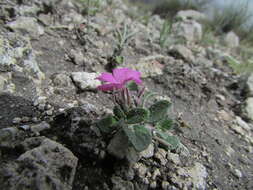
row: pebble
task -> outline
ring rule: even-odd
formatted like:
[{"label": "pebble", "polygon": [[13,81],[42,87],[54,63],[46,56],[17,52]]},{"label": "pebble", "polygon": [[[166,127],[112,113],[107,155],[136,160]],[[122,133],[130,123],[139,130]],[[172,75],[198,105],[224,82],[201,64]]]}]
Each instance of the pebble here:
[{"label": "pebble", "polygon": [[13,119],[12,123],[15,124],[19,124],[20,123],[22,119],[18,117],[17,117]]},{"label": "pebble", "polygon": [[240,170],[236,169],[235,169],[233,173],[237,178],[242,178],[242,172]]},{"label": "pebble", "polygon": [[156,181],[153,181],[152,183],[151,181],[150,188],[154,189],[158,186],[157,185]]},{"label": "pebble", "polygon": [[25,131],[27,131],[31,128],[30,127],[29,125],[23,125],[18,127]]}]

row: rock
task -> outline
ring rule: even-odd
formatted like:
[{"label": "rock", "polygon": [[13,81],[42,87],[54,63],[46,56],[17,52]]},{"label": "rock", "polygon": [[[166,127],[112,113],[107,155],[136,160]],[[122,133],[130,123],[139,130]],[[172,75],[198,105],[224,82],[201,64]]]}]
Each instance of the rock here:
[{"label": "rock", "polygon": [[166,181],[162,181],[162,189],[164,190],[168,190],[170,186],[169,182]]},{"label": "rock", "polygon": [[178,154],[174,154],[174,153],[169,152],[168,151],[167,156],[168,161],[172,162],[174,164],[179,165],[181,162]]},{"label": "rock", "polygon": [[236,119],[235,122],[244,129],[248,131],[252,130],[250,129],[252,128],[248,125],[249,124],[244,121],[244,119],[243,121],[241,117],[237,116],[236,115]]},{"label": "rock", "polygon": [[240,46],[239,45],[239,41],[240,41],[238,36],[233,32],[230,32],[226,34],[224,38],[224,42],[226,46],[231,48],[236,47]]},{"label": "rock", "polygon": [[208,174],[205,167],[201,164],[197,162],[196,162],[194,166],[189,170],[189,175],[191,178],[191,182],[196,189],[200,189],[202,190],[206,189],[206,179],[208,175]]},{"label": "rock", "polygon": [[157,168],[156,168],[153,173],[152,178],[152,180],[156,180],[157,176],[159,176],[157,177],[161,176],[161,173],[159,169]]},{"label": "rock", "polygon": [[74,64],[78,65],[82,65],[84,62],[84,57],[81,50],[77,50],[71,49],[70,51],[70,55],[69,55],[73,61],[74,63]]},{"label": "rock", "polygon": [[199,21],[206,19],[205,13],[204,15],[203,13],[193,10],[184,10],[180,11],[177,13],[175,18],[181,20],[186,20],[190,19],[194,20]]},{"label": "rock", "polygon": [[203,33],[201,24],[193,20],[188,20],[181,22],[177,22],[172,25],[172,32],[175,36],[176,38],[180,38],[190,42],[197,42],[201,40],[202,38]]},{"label": "rock", "polygon": [[226,121],[232,121],[233,118],[232,118],[231,114],[224,110],[220,110],[219,112],[218,110],[218,115],[219,119]]},{"label": "rock", "polygon": [[245,109],[247,117],[252,120],[253,120],[253,97],[250,97],[246,99]]},{"label": "rock", "polygon": [[164,60],[166,58],[162,55],[153,55],[155,56],[150,56],[143,58],[140,59],[137,64],[132,65],[127,65],[127,67],[129,67],[133,69],[137,70],[142,73],[142,77],[144,78],[157,76],[163,74],[163,71],[164,65],[159,62],[160,60]]},{"label": "rock", "polygon": [[78,159],[66,148],[62,146],[62,145],[44,137],[40,137],[38,138],[32,138],[26,139],[23,143],[23,147],[26,152],[19,156],[17,160],[13,162],[7,164],[0,172],[2,177],[0,177],[1,188],[6,190],[19,189],[23,189],[23,187],[30,190],[41,189],[53,190],[58,189],[67,190],[72,189],[72,185],[74,178],[76,170],[77,164]]},{"label": "rock", "polygon": [[212,61],[207,59],[208,58],[203,57],[199,57],[194,61],[194,65],[195,64],[199,66],[201,66],[205,68],[209,68],[213,67],[213,62]]},{"label": "rock", "polygon": [[149,158],[153,157],[154,153],[154,147],[153,143],[151,143],[146,150],[145,150],[140,153],[141,157],[148,158]]},{"label": "rock", "polygon": [[6,128],[0,129],[0,145],[1,147],[5,147],[12,148],[19,143],[19,141],[24,139],[25,137],[25,136],[24,132],[15,127],[10,127]]},{"label": "rock", "polygon": [[31,127],[31,131],[36,134],[38,134],[42,131],[49,129],[50,129],[50,125],[44,121],[45,122],[39,123],[41,124],[32,125]]},{"label": "rock", "polygon": [[71,86],[72,82],[70,77],[67,74],[63,73],[56,73],[58,74],[54,74],[52,77],[52,81],[55,86],[60,87],[67,87]]},{"label": "rock", "polygon": [[26,16],[36,17],[38,12],[40,11],[40,8],[34,4],[31,6],[24,5],[18,6],[15,7],[15,11],[17,15]]},{"label": "rock", "polygon": [[191,167],[187,167],[183,168],[181,167],[177,168],[176,172],[171,174],[170,173],[170,178],[171,182],[181,189],[185,188],[186,189],[192,189],[193,186],[196,189],[202,190],[206,189],[206,179],[208,175],[208,174],[205,167],[201,164],[197,162]]},{"label": "rock", "polygon": [[233,173],[237,178],[242,178],[243,176],[241,171],[237,169],[235,169]]},{"label": "rock", "polygon": [[140,178],[144,178],[146,175],[148,169],[144,164],[140,163],[136,163],[134,166],[135,171],[136,169],[137,174]]},{"label": "rock", "polygon": [[253,97],[253,74],[250,74],[250,75],[247,80],[246,83],[246,88],[247,96],[250,97],[248,96]]},{"label": "rock", "polygon": [[99,74],[95,73],[81,72],[74,72],[70,74],[75,84],[79,89],[84,90],[95,90],[101,83],[100,81],[95,78],[97,78]]},{"label": "rock", "polygon": [[192,50],[190,50],[186,47],[183,45],[178,44],[176,45],[171,47],[169,51],[170,54],[174,57],[178,59],[183,59],[183,60],[192,62],[194,59],[194,57],[191,51]]},{"label": "rock", "polygon": [[125,181],[121,178],[116,176],[113,176],[111,179],[113,186],[112,190],[134,190],[134,186],[133,183],[129,181]]},{"label": "rock", "polygon": [[44,75],[41,71],[36,60],[35,52],[34,51],[31,45],[31,44],[30,40],[22,36],[12,33],[8,33],[4,35],[0,35],[0,70],[8,72],[11,71],[24,73],[24,76],[28,75],[29,76],[36,79],[43,80],[45,76]]},{"label": "rock", "polygon": [[167,153],[164,149],[159,148],[157,152],[155,153],[154,158],[156,158],[161,164],[161,165],[165,166],[167,162],[167,161],[166,157]]},{"label": "rock", "polygon": [[44,34],[44,28],[38,24],[36,19],[31,17],[27,17],[21,16],[23,17],[18,17],[17,20],[7,23],[7,26],[12,29],[12,30],[21,32],[23,34],[28,34],[35,38],[39,37],[39,36]]},{"label": "rock", "polygon": [[5,87],[7,83],[7,80],[5,78],[0,75],[0,92],[4,91]]}]

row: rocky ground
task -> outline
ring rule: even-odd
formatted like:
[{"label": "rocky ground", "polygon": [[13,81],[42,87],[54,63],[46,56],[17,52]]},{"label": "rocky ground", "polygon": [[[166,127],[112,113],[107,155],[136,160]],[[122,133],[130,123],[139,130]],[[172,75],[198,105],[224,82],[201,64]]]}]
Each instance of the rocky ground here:
[{"label": "rocky ground", "polygon": [[[130,190],[161,189],[165,190],[184,189],[210,190],[253,189],[253,122],[253,75],[245,76],[236,75],[227,63],[240,43],[237,36],[230,32],[224,39],[224,43],[203,46],[201,42],[203,34],[202,27],[197,21],[202,15],[198,13],[180,12],[178,21],[173,24],[167,46],[161,49],[158,38],[164,21],[155,15],[146,20],[137,8],[124,3],[120,0],[104,1],[97,7],[94,14],[87,16],[84,5],[81,1],[61,0],[1,0],[0,5],[0,172],[1,190],[97,190]],[[140,71],[147,88],[171,99],[173,106],[169,114],[179,123],[173,132],[180,140],[185,148],[180,151],[168,152],[155,142],[143,153],[140,161],[131,167],[109,155],[106,150],[107,142],[96,129],[93,123],[113,108],[109,95],[97,91],[96,87],[100,84],[95,78],[107,69],[116,46],[115,29],[121,30],[125,23],[134,35],[125,46],[122,53],[124,60],[119,67],[130,67]]]}]

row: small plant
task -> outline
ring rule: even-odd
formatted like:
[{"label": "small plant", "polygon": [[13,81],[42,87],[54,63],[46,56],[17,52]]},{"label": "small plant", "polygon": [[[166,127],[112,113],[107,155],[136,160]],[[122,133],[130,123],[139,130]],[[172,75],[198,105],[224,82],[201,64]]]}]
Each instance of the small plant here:
[{"label": "small plant", "polygon": [[[152,143],[152,139],[156,140],[168,149],[177,149],[180,144],[179,140],[165,131],[171,129],[173,125],[173,121],[168,117],[167,112],[172,103],[164,99],[155,102],[149,106],[146,105],[148,99],[155,94],[149,93],[145,93],[145,88],[142,84],[139,72],[128,68],[120,68],[118,69],[114,69],[112,74],[110,73],[103,73],[97,79],[106,83],[97,87],[102,91],[111,91],[114,103],[113,114],[108,115],[97,122],[96,125],[105,136],[110,137],[110,141],[108,146],[109,150],[115,148],[126,149],[121,151],[125,153],[125,155],[120,155],[122,159],[126,157],[134,151],[137,154],[146,149]],[[113,154],[114,150],[108,151]],[[120,140],[115,142],[115,139],[122,139]]]},{"label": "small plant", "polygon": [[162,49],[163,48],[164,48],[165,45],[167,41],[168,37],[171,32],[172,26],[172,22],[171,22],[167,19],[166,19],[163,24],[162,28],[160,32],[159,43]]},{"label": "small plant", "polygon": [[110,58],[109,61],[111,69],[112,68],[116,67],[118,65],[122,64],[124,61],[124,57],[121,55],[124,48],[128,43],[131,38],[137,33],[135,32],[131,32],[128,25],[125,22],[124,25],[122,29],[116,29],[114,34],[115,34],[116,41],[115,39],[116,46],[113,52],[113,54]]}]

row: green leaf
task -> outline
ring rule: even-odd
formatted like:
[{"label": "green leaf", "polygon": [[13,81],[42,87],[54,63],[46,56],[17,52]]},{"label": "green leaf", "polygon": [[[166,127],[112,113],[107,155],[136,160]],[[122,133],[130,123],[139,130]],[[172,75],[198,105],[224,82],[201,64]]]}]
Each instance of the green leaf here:
[{"label": "green leaf", "polygon": [[127,84],[127,88],[131,91],[138,91],[138,85],[134,82],[130,82]]},{"label": "green leaf", "polygon": [[140,152],[146,149],[152,141],[152,137],[151,133],[148,129],[141,125],[135,125],[133,126],[127,126],[123,128],[123,130],[128,138],[133,147],[137,150],[136,151]]},{"label": "green leaf", "polygon": [[99,120],[96,124],[100,131],[104,133],[110,133],[114,130],[116,129],[117,120],[111,115],[109,115]]},{"label": "green leaf", "polygon": [[135,124],[140,123],[148,119],[149,115],[149,111],[143,108],[133,108],[135,109],[131,109],[127,114],[127,118],[126,116],[127,122],[129,124]]},{"label": "green leaf", "polygon": [[167,117],[167,113],[169,106],[170,108],[171,103],[169,101],[165,100],[160,100],[162,101],[159,101],[155,103],[149,108],[150,112],[150,117],[149,121],[152,122],[157,122]]},{"label": "green leaf", "polygon": [[116,105],[115,107],[114,105],[113,112],[115,116],[116,116],[118,120],[123,119],[127,116],[125,115],[124,111],[119,107],[121,106]]},{"label": "green leaf", "polygon": [[155,126],[157,128],[163,131],[170,130],[173,126],[173,120],[169,118],[165,118],[167,119],[164,119],[158,122]]},{"label": "green leaf", "polygon": [[178,148],[180,144],[180,142],[178,138],[172,135],[170,135],[165,132],[159,131],[161,130],[156,130],[156,133],[158,137],[164,140],[166,141],[164,142],[167,142],[169,146],[166,147],[170,150],[174,150]]}]

